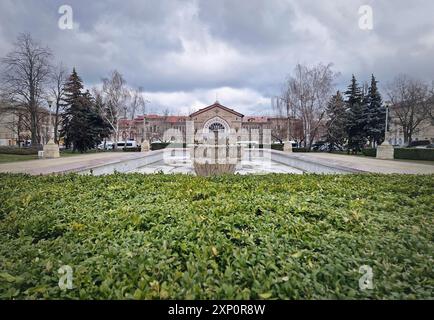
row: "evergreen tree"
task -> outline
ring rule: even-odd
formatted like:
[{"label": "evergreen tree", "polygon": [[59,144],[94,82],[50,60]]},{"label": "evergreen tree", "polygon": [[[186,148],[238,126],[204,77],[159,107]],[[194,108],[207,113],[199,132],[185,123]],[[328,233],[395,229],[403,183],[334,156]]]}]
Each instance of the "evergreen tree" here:
[{"label": "evergreen tree", "polygon": [[63,100],[64,112],[61,118],[62,125],[62,129],[59,136],[63,137],[66,147],[70,148],[73,141],[73,135],[74,137],[72,126],[73,126],[74,118],[80,107],[79,104],[81,95],[82,95],[83,84],[74,67],[72,74],[68,78],[65,84],[64,91],[65,92]]},{"label": "evergreen tree", "polygon": [[328,120],[326,125],[327,129],[326,140],[329,146],[329,151],[332,151],[336,149],[341,149],[345,143],[346,139],[346,105],[342,95],[338,90],[335,96],[334,94],[328,104],[326,111],[328,118]]},{"label": "evergreen tree", "polygon": [[64,99],[66,108],[62,118],[63,129],[60,136],[64,137],[67,147],[73,146],[73,150],[77,150],[83,152],[93,148],[102,141],[102,139],[111,133],[107,129],[107,123],[103,120],[98,111],[93,98],[89,92],[82,93],[83,86],[81,78],[77,74],[75,68],[65,84],[65,97]]},{"label": "evergreen tree", "polygon": [[368,139],[373,146],[376,145],[381,144],[384,139],[385,124],[386,110],[382,100],[381,94],[379,93],[377,84],[379,83],[372,74],[371,83],[369,88],[368,97],[368,107],[365,114],[366,116],[365,131]]},{"label": "evergreen tree", "polygon": [[103,103],[101,97],[99,97],[96,99],[90,94],[88,89],[84,95],[84,97],[88,105],[88,116],[89,134],[91,138],[91,142],[96,146],[100,144],[104,139],[109,137],[112,131],[111,127],[107,121],[102,117],[101,112]]},{"label": "evergreen tree", "polygon": [[345,94],[347,98],[346,103],[347,107],[346,126],[346,131],[348,138],[348,148],[352,150],[356,153],[361,150],[366,141],[365,134],[365,122],[364,111],[365,111],[363,106],[364,102],[364,98],[360,88],[354,75],[352,77],[352,81],[347,90]]}]

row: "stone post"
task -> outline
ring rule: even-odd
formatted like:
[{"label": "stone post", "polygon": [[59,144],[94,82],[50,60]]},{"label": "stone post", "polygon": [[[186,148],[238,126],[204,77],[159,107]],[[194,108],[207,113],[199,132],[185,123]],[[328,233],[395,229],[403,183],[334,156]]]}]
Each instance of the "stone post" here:
[{"label": "stone post", "polygon": [[51,138],[48,142],[48,143],[43,146],[43,157],[48,159],[53,158],[58,158],[60,157],[59,146],[56,144],[54,142]]},{"label": "stone post", "polygon": [[388,135],[386,135],[386,139],[385,140],[381,145],[377,147],[377,153],[376,158],[378,159],[389,160],[393,160],[394,158],[394,147],[388,143]]},{"label": "stone post", "polygon": [[284,144],[283,151],[288,153],[292,153],[293,152],[292,147],[292,142],[290,141],[285,141]]},{"label": "stone post", "polygon": [[146,152],[150,151],[150,146],[149,141],[145,139],[145,141],[144,139],[141,145],[141,152]]}]

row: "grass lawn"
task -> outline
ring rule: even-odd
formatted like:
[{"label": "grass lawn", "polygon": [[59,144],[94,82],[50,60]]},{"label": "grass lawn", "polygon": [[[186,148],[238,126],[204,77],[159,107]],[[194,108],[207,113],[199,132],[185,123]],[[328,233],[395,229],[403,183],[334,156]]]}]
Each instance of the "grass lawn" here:
[{"label": "grass lawn", "polygon": [[[72,175],[54,176],[0,175],[0,299],[39,299],[251,299],[345,299],[361,298],[384,299],[432,299],[434,290],[434,232],[434,175],[419,176],[403,175],[305,175],[229,176],[206,178],[183,175],[133,175],[87,176]],[[73,271],[73,289],[62,291],[59,287],[59,267],[69,265]],[[365,264],[373,269],[373,290],[359,290],[360,268]]]}]

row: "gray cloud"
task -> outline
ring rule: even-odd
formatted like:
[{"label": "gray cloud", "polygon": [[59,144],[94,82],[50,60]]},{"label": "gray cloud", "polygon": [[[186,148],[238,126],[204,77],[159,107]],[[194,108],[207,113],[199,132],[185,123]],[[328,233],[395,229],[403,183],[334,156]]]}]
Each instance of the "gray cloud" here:
[{"label": "gray cloud", "polygon": [[[211,102],[218,91],[221,102],[242,110],[246,113],[269,113],[269,97],[279,93],[281,84],[297,63],[334,62],[336,71],[342,72],[337,84],[341,88],[345,87],[353,72],[361,80],[368,80],[371,73],[375,73],[383,85],[401,72],[426,80],[434,80],[434,25],[432,18],[434,3],[430,0],[376,0],[347,0],[325,1],[303,0],[183,0],[73,1],[75,30],[61,30],[56,26],[60,15],[56,12],[63,1],[1,0],[0,5],[0,56],[4,56],[10,50],[17,35],[21,32],[31,32],[35,39],[53,49],[57,60],[61,60],[69,67],[75,66],[88,86],[96,85],[113,69],[119,70],[131,86],[142,86],[153,99],[153,108],[168,107],[179,112],[185,112]],[[358,28],[358,7],[368,3],[374,8],[374,31],[363,31]]]}]

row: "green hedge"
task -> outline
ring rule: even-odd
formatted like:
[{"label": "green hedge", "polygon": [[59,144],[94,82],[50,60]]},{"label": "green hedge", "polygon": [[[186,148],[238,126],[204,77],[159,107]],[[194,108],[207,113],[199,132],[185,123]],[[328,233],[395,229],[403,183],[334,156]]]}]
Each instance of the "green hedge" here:
[{"label": "green hedge", "polygon": [[0,146],[0,154],[5,154],[24,155],[37,155],[38,153],[38,148],[32,147],[21,147],[23,148],[8,146]]},{"label": "green hedge", "polygon": [[159,150],[163,149],[167,147],[174,148],[186,148],[186,144],[184,143],[152,143],[151,146],[151,150]]},{"label": "green hedge", "polygon": [[377,154],[376,148],[367,148],[362,150],[362,154],[365,156],[372,157],[376,157],[376,152]]},{"label": "green hedge", "polygon": [[434,149],[427,149],[407,148],[395,148],[394,153],[395,160],[396,159],[421,160],[434,161]]},{"label": "green hedge", "polygon": [[[434,217],[433,198],[434,176],[398,175],[309,175],[225,176],[206,178],[183,175],[165,175],[119,174],[104,176],[63,175],[59,176],[0,175],[0,299],[432,299],[433,287],[432,254],[434,250],[432,221]],[[364,264],[373,268],[374,290],[359,290],[360,268]],[[73,271],[73,289],[62,291],[59,287],[59,267],[69,265]]]}]

